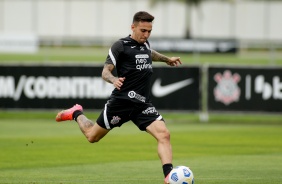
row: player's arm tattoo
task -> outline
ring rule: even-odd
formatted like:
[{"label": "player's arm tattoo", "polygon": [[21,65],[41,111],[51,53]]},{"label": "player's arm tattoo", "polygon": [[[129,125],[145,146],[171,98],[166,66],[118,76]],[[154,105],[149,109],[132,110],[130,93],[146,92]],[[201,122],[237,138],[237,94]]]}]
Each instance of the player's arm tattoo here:
[{"label": "player's arm tattoo", "polygon": [[153,62],[154,61],[156,61],[167,62],[165,63],[169,62],[170,58],[169,60],[169,57],[165,56],[166,55],[161,54],[156,51],[152,49],[151,48],[151,53],[153,54],[151,54]]},{"label": "player's arm tattoo", "polygon": [[114,83],[113,82],[115,78],[115,76],[113,76],[112,72],[114,68],[114,65],[112,64],[107,64],[107,62],[104,66],[102,73],[102,78],[106,81],[110,83]]}]

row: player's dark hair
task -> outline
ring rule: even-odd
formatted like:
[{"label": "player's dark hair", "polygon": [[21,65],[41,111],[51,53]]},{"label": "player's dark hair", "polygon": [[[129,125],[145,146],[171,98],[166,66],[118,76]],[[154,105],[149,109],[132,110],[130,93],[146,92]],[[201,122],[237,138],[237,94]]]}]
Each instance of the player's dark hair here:
[{"label": "player's dark hair", "polygon": [[135,14],[133,18],[133,23],[137,23],[141,21],[142,22],[152,22],[154,20],[154,16],[153,16],[147,12],[143,11],[140,11],[136,13]]}]

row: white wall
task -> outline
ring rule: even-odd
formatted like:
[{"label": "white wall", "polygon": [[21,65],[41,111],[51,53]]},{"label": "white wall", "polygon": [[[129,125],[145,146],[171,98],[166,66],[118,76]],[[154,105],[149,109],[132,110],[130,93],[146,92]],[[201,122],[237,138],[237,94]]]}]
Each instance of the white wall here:
[{"label": "white wall", "polygon": [[[104,38],[106,39],[123,37],[130,33],[130,26],[133,14],[137,11],[144,10],[153,14],[155,18],[152,36],[157,37],[164,37],[183,38],[185,35],[185,5],[172,0],[166,3],[159,3],[152,7],[149,0],[47,0],[0,0],[0,34],[7,33],[11,34],[34,33],[42,38],[59,38],[63,37],[94,38]],[[266,2],[260,1],[251,1],[235,0],[233,1],[206,1],[198,7],[192,7],[191,12],[191,31],[192,37],[209,38],[264,39],[282,40],[282,24],[280,19],[282,16],[282,2],[276,1],[270,1]]]},{"label": "white wall", "polygon": [[33,32],[33,26],[32,9],[32,5],[31,1],[12,1],[14,0],[8,2],[4,1],[0,1],[0,24],[1,32],[13,33],[17,34],[18,33],[28,33]]},{"label": "white wall", "polygon": [[192,9],[192,32],[193,36],[198,37],[227,37],[225,38],[231,37],[243,40],[249,39],[268,40],[282,40],[282,24],[281,20],[282,14],[282,1],[250,1],[237,0],[233,1],[226,2],[214,1],[207,1],[197,8]]}]

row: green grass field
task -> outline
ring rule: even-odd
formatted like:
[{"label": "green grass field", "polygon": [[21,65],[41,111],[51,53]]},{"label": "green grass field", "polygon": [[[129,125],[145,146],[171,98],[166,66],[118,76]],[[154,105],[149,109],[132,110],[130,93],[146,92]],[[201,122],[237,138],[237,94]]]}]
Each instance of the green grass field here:
[{"label": "green grass field", "polygon": [[[39,111],[11,111],[0,108],[0,183],[19,183],[38,184],[45,183],[68,184],[72,183],[135,184],[156,184],[163,183],[163,176],[160,162],[157,155],[156,141],[145,132],[141,132],[130,122],[120,128],[116,128],[98,143],[92,144],[88,143],[74,122],[56,123],[54,119],[57,112],[56,110],[47,112]],[[187,165],[193,170],[196,184],[282,184],[282,116],[278,114],[274,115],[266,114],[210,114],[209,122],[200,122],[198,113],[183,113],[161,112],[167,122],[167,126],[171,132],[171,138],[174,154],[174,165]],[[38,64],[79,63],[103,63],[109,48],[86,48],[41,48],[37,54],[0,54],[0,64],[19,64],[34,63]],[[282,66],[281,51],[274,56],[267,52],[227,54],[218,55],[214,54],[178,54],[168,53],[169,56],[180,56],[184,64],[208,64],[257,65]],[[86,115],[95,120],[99,113],[86,111]]]},{"label": "green grass field", "polygon": [[[67,63],[99,63],[104,63],[108,53],[108,47],[48,47],[44,47],[39,49],[38,53],[34,54],[28,54],[0,53],[0,63],[21,63],[19,64],[27,63],[48,64]],[[208,54],[186,53],[164,53],[165,55],[172,56],[177,56],[181,57],[183,64],[206,64],[243,65],[282,65],[282,51],[275,51],[274,53],[266,51],[262,51],[246,52],[242,51],[235,54]]]},{"label": "green grass field", "polygon": [[[120,128],[116,128],[98,143],[90,144],[83,136],[75,122],[56,123],[54,119],[56,112],[27,112],[3,111],[0,115],[0,145],[1,149],[0,156],[0,183],[89,183],[118,184],[122,183],[131,184],[136,183],[141,184],[156,183],[163,183],[161,165],[156,152],[156,141],[145,132],[141,132],[130,122]],[[229,120],[227,116],[211,115],[209,123],[200,123],[196,114],[173,113],[162,114],[167,121],[167,125],[171,132],[174,155],[174,165],[187,165],[194,171],[196,184],[256,184],[260,183],[267,184],[277,184],[282,182],[282,131],[281,116],[268,116],[234,115]],[[92,119],[96,118],[97,112],[84,112]]]}]

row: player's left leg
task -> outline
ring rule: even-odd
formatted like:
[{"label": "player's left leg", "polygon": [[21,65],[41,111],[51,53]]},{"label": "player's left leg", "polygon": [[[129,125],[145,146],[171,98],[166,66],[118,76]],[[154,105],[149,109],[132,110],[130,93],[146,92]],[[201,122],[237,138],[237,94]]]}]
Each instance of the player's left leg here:
[{"label": "player's left leg", "polygon": [[101,139],[110,131],[102,127],[96,123],[94,123],[83,114],[83,108],[81,105],[77,104],[72,107],[68,109],[62,111],[58,113],[56,117],[56,121],[59,122],[71,120],[75,120],[78,124],[80,129],[90,143],[98,142]]},{"label": "player's left leg", "polygon": [[90,143],[94,143],[97,142],[105,136],[110,130],[103,128],[99,125],[97,124],[99,123],[94,123],[83,114],[80,114],[76,119],[77,122],[81,131],[85,136]]},{"label": "player's left leg", "polygon": [[147,125],[146,131],[152,135],[154,137],[155,137],[158,143],[158,154],[160,159],[163,166],[163,170],[165,178],[169,174],[173,167],[172,162],[172,149],[170,141],[170,133],[165,124],[164,121],[160,120],[156,120],[158,121],[155,121],[148,126]]}]

